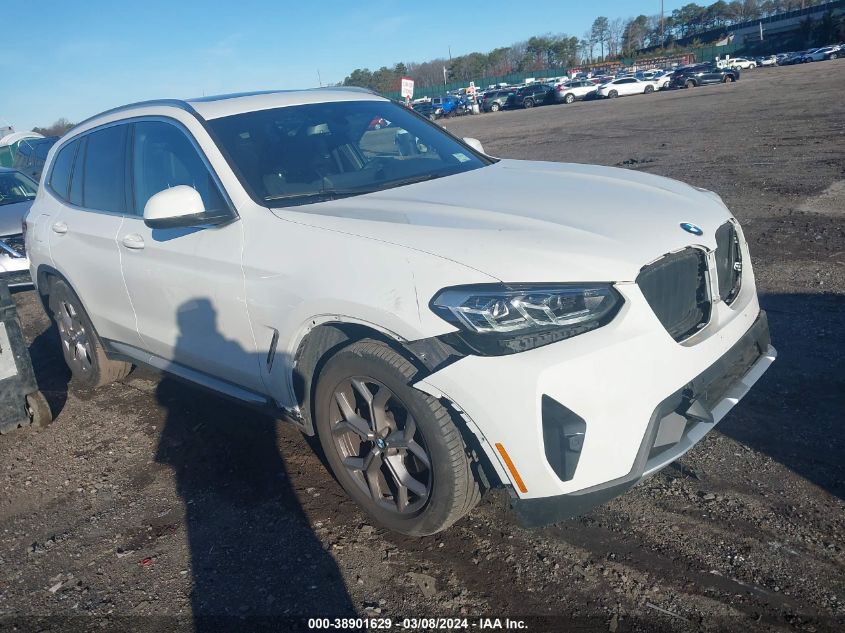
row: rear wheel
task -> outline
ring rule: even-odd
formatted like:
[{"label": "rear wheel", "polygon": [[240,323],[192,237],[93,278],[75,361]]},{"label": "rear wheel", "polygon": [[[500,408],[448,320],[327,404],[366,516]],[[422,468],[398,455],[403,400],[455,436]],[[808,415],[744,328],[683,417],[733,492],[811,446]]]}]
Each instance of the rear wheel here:
[{"label": "rear wheel", "polygon": [[523,107],[527,109],[535,106],[533,99],[525,99],[523,103]]},{"label": "rear wheel", "polygon": [[733,80],[732,76],[728,75],[727,75],[724,80],[724,83],[731,83]]},{"label": "rear wheel", "polygon": [[570,93],[571,94],[567,94],[564,98],[564,102],[567,104],[571,104],[575,99],[574,95]]},{"label": "rear wheel", "polygon": [[612,99],[618,97],[618,93],[616,90],[612,90],[608,93],[608,97]]},{"label": "rear wheel", "polygon": [[56,280],[51,286],[49,298],[49,307],[58,329],[64,359],[72,374],[72,383],[76,388],[91,389],[125,378],[131,371],[132,365],[126,362],[110,360],[106,355],[100,340],[78,297],[64,281]]},{"label": "rear wheel", "polygon": [[494,102],[490,107],[490,110],[493,112],[497,112],[501,109],[500,108],[499,104]]},{"label": "rear wheel", "polygon": [[653,92],[654,90],[653,86],[649,85],[647,85],[644,90],[645,94],[649,94]]},{"label": "rear wheel", "polygon": [[400,533],[417,536],[430,535],[445,529],[472,509],[481,497],[462,438],[447,409],[438,400],[411,387],[417,370],[407,359],[383,343],[365,340],[353,344],[329,359],[319,377],[315,397],[315,421],[321,446],[336,478],[350,496],[379,523]]},{"label": "rear wheel", "polygon": [[695,82],[691,80],[687,80],[685,83],[685,87],[688,88],[692,88],[696,86]]}]

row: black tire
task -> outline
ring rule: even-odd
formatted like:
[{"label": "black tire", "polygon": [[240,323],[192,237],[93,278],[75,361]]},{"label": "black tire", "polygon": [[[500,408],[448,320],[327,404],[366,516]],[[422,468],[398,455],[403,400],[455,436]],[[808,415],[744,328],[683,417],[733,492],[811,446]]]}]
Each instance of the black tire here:
[{"label": "black tire", "polygon": [[523,101],[523,107],[526,109],[534,107],[534,103],[533,99],[528,98]]},{"label": "black tire", "polygon": [[570,104],[575,101],[575,98],[573,94],[570,93],[565,95],[564,100],[565,104]]},{"label": "black tire", "polygon": [[39,429],[45,428],[52,422],[53,418],[52,412],[49,404],[43,394],[39,391],[36,391],[25,396],[25,400],[27,412],[29,416],[31,425]]},{"label": "black tire", "polygon": [[111,360],[106,356],[101,342],[92,324],[79,299],[66,282],[57,278],[51,285],[49,297],[49,306],[52,317],[58,328],[64,359],[72,373],[71,384],[76,388],[85,390],[99,387],[124,378],[132,371],[132,365],[122,361]]},{"label": "black tire", "polygon": [[500,106],[499,104],[494,102],[490,107],[490,111],[494,112],[498,112],[500,110]]},{"label": "black tire", "polygon": [[688,88],[692,88],[696,86],[695,82],[692,80],[687,80],[685,83],[685,87]]},{"label": "black tire", "polygon": [[[442,531],[469,512],[480,500],[480,489],[471,469],[472,461],[468,456],[464,442],[447,409],[436,399],[411,387],[418,370],[407,359],[384,343],[364,339],[351,345],[328,360],[318,378],[314,404],[316,428],[321,447],[336,478],[349,495],[376,521],[393,531],[412,536],[426,536]],[[429,462],[425,477],[428,487],[425,498],[417,500],[422,505],[416,510],[402,513],[396,491],[392,496],[382,493],[377,502],[370,483],[370,466],[352,468],[348,465],[349,455],[344,455],[340,437],[349,432],[341,428],[345,415],[338,420],[338,393],[349,380],[378,384],[375,397],[386,387],[396,410],[401,412],[389,417],[396,428],[404,410],[405,420],[414,419],[416,432],[413,437],[419,439],[417,448],[422,447]],[[396,431],[384,436],[388,441],[368,441],[353,436],[354,443],[361,442],[359,455],[367,457],[378,448],[383,452],[379,458],[380,467],[374,470],[375,476],[380,477],[388,466],[382,456],[391,456],[390,439]],[[367,405],[362,405],[354,392],[357,420],[365,418],[367,407],[373,408],[373,400]],[[364,419],[371,429],[379,426]],[[402,459],[409,459],[407,450]]]},{"label": "black tire", "polygon": [[733,80],[732,76],[728,75],[726,75],[724,79],[724,83],[732,83],[733,81]]},{"label": "black tire", "polygon": [[613,99],[618,97],[618,91],[614,90],[611,90],[608,94],[608,98],[609,98]]},{"label": "black tire", "polygon": [[646,94],[649,94],[653,92],[654,91],[654,87],[650,85],[647,85],[644,90],[645,95]]}]

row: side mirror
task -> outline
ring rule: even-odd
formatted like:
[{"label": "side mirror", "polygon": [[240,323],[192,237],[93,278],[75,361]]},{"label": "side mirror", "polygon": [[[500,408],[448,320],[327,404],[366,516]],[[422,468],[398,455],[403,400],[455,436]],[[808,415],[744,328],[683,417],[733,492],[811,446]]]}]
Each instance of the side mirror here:
[{"label": "side mirror", "polygon": [[485,153],[483,147],[481,143],[478,139],[469,137],[464,137],[463,140],[467,145],[479,152],[483,154]]},{"label": "side mirror", "polygon": [[152,196],[144,206],[143,216],[145,224],[152,229],[160,229],[220,224],[232,218],[230,213],[224,212],[210,212],[206,210],[200,194],[192,187],[185,185],[178,185],[163,190]]}]

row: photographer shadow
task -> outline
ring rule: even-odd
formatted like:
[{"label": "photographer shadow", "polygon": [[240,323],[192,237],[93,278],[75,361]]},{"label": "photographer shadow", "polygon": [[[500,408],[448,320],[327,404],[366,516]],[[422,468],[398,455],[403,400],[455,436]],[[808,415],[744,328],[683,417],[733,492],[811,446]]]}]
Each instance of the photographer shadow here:
[{"label": "photographer shadow", "polygon": [[[159,440],[156,461],[168,465],[174,472],[178,494],[184,503],[192,579],[191,603],[196,631],[258,630],[263,624],[279,630],[294,630],[289,623],[283,626],[279,618],[314,616],[348,616],[356,614],[341,574],[335,562],[314,533],[292,487],[279,446],[277,434],[278,420],[165,376],[157,387],[156,396],[167,417]],[[234,342],[225,339],[217,328],[215,311],[207,299],[186,302],[179,310],[179,331],[174,361],[179,364],[182,352],[214,339],[214,349],[222,349],[227,361],[241,365],[245,361],[260,362]]]}]

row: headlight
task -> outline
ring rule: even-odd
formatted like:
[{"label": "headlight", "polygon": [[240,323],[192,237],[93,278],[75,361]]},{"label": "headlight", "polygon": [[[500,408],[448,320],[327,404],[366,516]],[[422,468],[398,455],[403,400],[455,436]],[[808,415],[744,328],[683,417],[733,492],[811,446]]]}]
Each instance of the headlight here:
[{"label": "headlight", "polygon": [[430,302],[431,309],[442,318],[460,329],[459,336],[474,352],[488,355],[501,355],[523,351],[555,342],[598,328],[611,320],[623,302],[618,292],[609,284],[570,284],[548,285],[520,284],[516,285],[492,285],[462,286],[444,289]]}]

